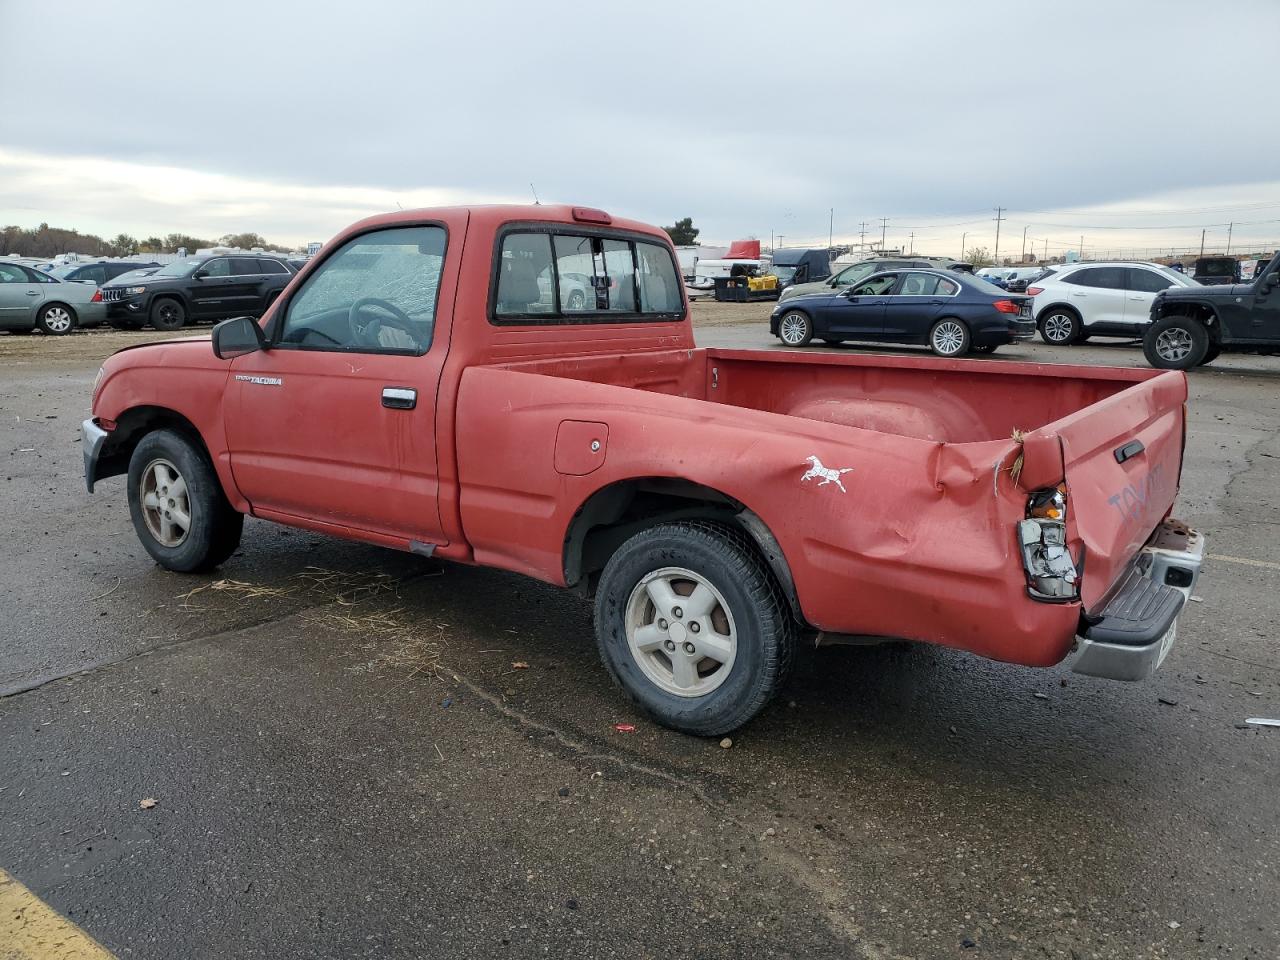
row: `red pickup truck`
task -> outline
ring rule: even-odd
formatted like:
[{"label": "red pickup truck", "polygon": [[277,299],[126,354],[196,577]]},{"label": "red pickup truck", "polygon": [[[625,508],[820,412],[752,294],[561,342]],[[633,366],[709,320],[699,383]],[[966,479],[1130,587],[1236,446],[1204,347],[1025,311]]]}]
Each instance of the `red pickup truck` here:
[{"label": "red pickup truck", "polygon": [[1170,517],[1183,461],[1186,387],[1183,373],[922,358],[696,348],[673,248],[661,230],[584,207],[494,206],[401,212],[362,221],[342,233],[294,279],[262,320],[224,320],[207,336],[127,348],[106,360],[82,434],[87,484],[125,474],[132,521],[145,548],[166,569],[201,572],[225,561],[238,545],[244,514],[420,554],[512,570],[592,596],[601,658],[623,689],[658,721],[703,736],[732,730],[759,712],[782,683],[799,636],[833,643],[904,637],[1033,667],[1070,661],[1079,672],[1122,679],[1147,677],[1164,658],[1201,565],[1204,538]]}]

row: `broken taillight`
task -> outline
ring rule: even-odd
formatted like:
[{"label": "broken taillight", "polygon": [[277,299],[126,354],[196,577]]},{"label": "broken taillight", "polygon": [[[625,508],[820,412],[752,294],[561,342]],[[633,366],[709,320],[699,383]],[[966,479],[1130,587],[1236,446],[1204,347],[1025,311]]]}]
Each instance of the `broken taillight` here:
[{"label": "broken taillight", "polygon": [[1079,573],[1067,547],[1066,536],[1067,491],[1063,484],[1057,487],[1033,492],[1029,498],[1025,518],[1017,524],[1017,535],[1028,582],[1028,592],[1033,599],[1051,602],[1065,602],[1079,599]]}]

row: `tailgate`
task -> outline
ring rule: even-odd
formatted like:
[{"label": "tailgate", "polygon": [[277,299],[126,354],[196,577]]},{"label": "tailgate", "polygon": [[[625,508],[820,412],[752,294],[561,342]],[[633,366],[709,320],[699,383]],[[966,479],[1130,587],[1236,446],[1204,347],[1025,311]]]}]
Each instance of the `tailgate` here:
[{"label": "tailgate", "polygon": [[1068,537],[1086,549],[1081,578],[1081,598],[1086,610],[1095,609],[1141,547],[1170,510],[1177,495],[1183,455],[1186,375],[1170,372],[1132,386],[1045,428],[1060,438],[1068,492]]}]

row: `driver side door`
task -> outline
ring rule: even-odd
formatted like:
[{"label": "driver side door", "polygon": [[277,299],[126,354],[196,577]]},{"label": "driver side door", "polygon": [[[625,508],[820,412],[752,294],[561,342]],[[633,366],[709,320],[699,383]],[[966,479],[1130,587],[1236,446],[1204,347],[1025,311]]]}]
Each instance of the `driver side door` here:
[{"label": "driver side door", "polygon": [[847,288],[839,294],[829,297],[820,311],[818,329],[820,336],[824,331],[833,335],[855,339],[879,339],[883,335],[885,314],[890,294],[898,280],[898,273],[878,273]]},{"label": "driver side door", "polygon": [[[237,357],[231,364],[224,414],[231,467],[237,486],[258,517],[341,532],[359,532],[366,539],[446,544],[439,508],[439,468],[435,446],[437,389],[447,348],[447,325],[435,336],[436,312],[451,313],[454,282],[443,283],[446,266],[456,275],[456,262],[447,262],[448,234],[444,223],[371,230],[343,244],[282,300],[271,321],[267,349]],[[446,287],[451,301],[436,303]]]}]

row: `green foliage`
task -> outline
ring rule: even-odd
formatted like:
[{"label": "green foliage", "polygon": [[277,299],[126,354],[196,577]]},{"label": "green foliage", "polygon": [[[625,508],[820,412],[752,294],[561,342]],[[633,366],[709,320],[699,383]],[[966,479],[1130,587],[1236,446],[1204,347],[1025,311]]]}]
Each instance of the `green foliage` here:
[{"label": "green foliage", "polygon": [[669,235],[674,245],[679,246],[686,246],[695,245],[700,231],[694,227],[691,216],[676,221],[674,225],[663,228]]}]

